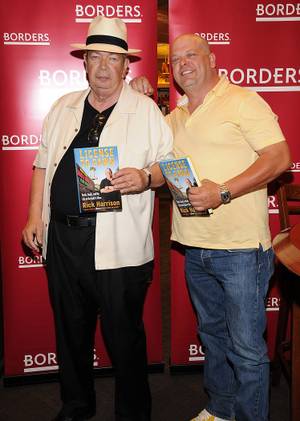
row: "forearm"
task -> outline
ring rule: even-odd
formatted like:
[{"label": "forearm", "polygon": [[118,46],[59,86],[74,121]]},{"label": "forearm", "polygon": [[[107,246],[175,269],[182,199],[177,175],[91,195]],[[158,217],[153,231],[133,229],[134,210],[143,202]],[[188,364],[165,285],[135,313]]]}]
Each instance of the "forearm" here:
[{"label": "forearm", "polygon": [[288,147],[286,142],[281,142],[276,145],[261,151],[257,160],[252,165],[239,175],[229,180],[223,180],[231,193],[232,198],[237,197],[250,192],[261,188],[276,178],[290,166],[290,156]]},{"label": "forearm", "polygon": [[30,200],[29,206],[28,219],[22,233],[24,243],[31,249],[36,252],[40,252],[40,246],[42,245],[43,237],[42,209],[43,205],[43,194],[45,179],[45,169],[35,168],[33,173],[31,185]]},{"label": "forearm", "polygon": [[[259,189],[264,186],[278,176],[290,166],[290,156],[288,147],[285,142],[281,142],[258,151],[259,156],[257,160],[243,172],[231,179],[222,181],[230,192],[231,198],[235,198]],[[191,187],[189,190],[189,198],[193,206],[198,210],[204,210],[210,208],[216,208],[222,204],[220,186],[220,184],[210,180],[202,180],[202,185],[199,187]]]},{"label": "forearm", "polygon": [[151,188],[156,188],[164,184],[165,181],[161,171],[158,163],[156,163],[149,168],[149,169],[151,172]]},{"label": "forearm", "polygon": [[31,186],[29,206],[29,218],[41,218],[42,214],[43,199],[43,195],[45,179],[45,169],[39,168],[35,168],[33,173]]}]

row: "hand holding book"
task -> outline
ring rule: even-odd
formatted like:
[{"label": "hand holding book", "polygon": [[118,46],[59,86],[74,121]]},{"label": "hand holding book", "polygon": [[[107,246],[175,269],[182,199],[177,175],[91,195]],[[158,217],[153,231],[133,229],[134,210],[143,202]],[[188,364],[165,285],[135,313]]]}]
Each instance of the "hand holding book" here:
[{"label": "hand holding book", "polygon": [[[196,209],[190,201],[190,194],[192,193],[193,200],[197,198],[197,194],[201,185],[199,181],[196,173],[188,156],[183,158],[166,160],[159,163],[161,169],[171,193],[180,213],[182,217],[193,216],[210,216],[212,209]],[[195,205],[197,206],[197,202],[195,201]]]},{"label": "hand holding book", "polygon": [[205,179],[201,181],[201,185],[198,187],[189,188],[188,195],[189,200],[194,208],[198,211],[202,211],[206,209],[213,208],[217,208],[221,204],[220,197],[220,185],[210,180]]},{"label": "hand holding book", "polygon": [[119,170],[113,175],[112,185],[122,193],[122,194],[137,193],[143,192],[147,186],[148,182],[148,178],[143,170],[135,168],[127,167]]}]

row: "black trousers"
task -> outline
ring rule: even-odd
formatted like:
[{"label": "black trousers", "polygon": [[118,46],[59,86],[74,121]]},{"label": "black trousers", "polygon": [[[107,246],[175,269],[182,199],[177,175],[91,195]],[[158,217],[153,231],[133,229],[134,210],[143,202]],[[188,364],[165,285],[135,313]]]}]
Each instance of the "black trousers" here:
[{"label": "black trousers", "polygon": [[140,266],[96,271],[94,265],[95,227],[69,227],[57,221],[50,221],[47,255],[47,270],[50,298],[54,315],[61,390],[61,396],[63,403],[63,411],[67,414],[74,414],[87,409],[93,413],[95,409],[95,396],[93,376],[94,339],[97,319],[100,315],[102,334],[115,371],[115,405],[116,421],[150,421],[151,398],[147,375],[146,339],[142,317],[144,303],[148,287],[152,277],[153,261]]}]

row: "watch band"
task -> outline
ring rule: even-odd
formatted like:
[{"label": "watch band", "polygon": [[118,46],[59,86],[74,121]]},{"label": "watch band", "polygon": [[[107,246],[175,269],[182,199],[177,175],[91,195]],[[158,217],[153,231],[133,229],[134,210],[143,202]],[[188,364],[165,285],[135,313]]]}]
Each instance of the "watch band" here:
[{"label": "watch band", "polygon": [[147,189],[151,187],[151,173],[149,169],[147,168],[143,168],[142,171],[144,171],[148,178],[148,182],[146,188]]}]

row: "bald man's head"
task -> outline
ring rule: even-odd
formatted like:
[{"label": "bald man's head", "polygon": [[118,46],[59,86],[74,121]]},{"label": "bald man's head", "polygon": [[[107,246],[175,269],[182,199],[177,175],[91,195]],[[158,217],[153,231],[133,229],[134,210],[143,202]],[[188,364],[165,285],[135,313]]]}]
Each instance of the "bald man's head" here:
[{"label": "bald man's head", "polygon": [[179,36],[175,38],[171,47],[171,52],[173,48],[176,47],[176,42],[179,41],[185,41],[183,40],[194,42],[198,45],[199,48],[203,49],[203,50],[206,54],[210,54],[211,53],[209,45],[207,41],[199,35],[192,33],[186,33],[188,34],[179,35]]}]

